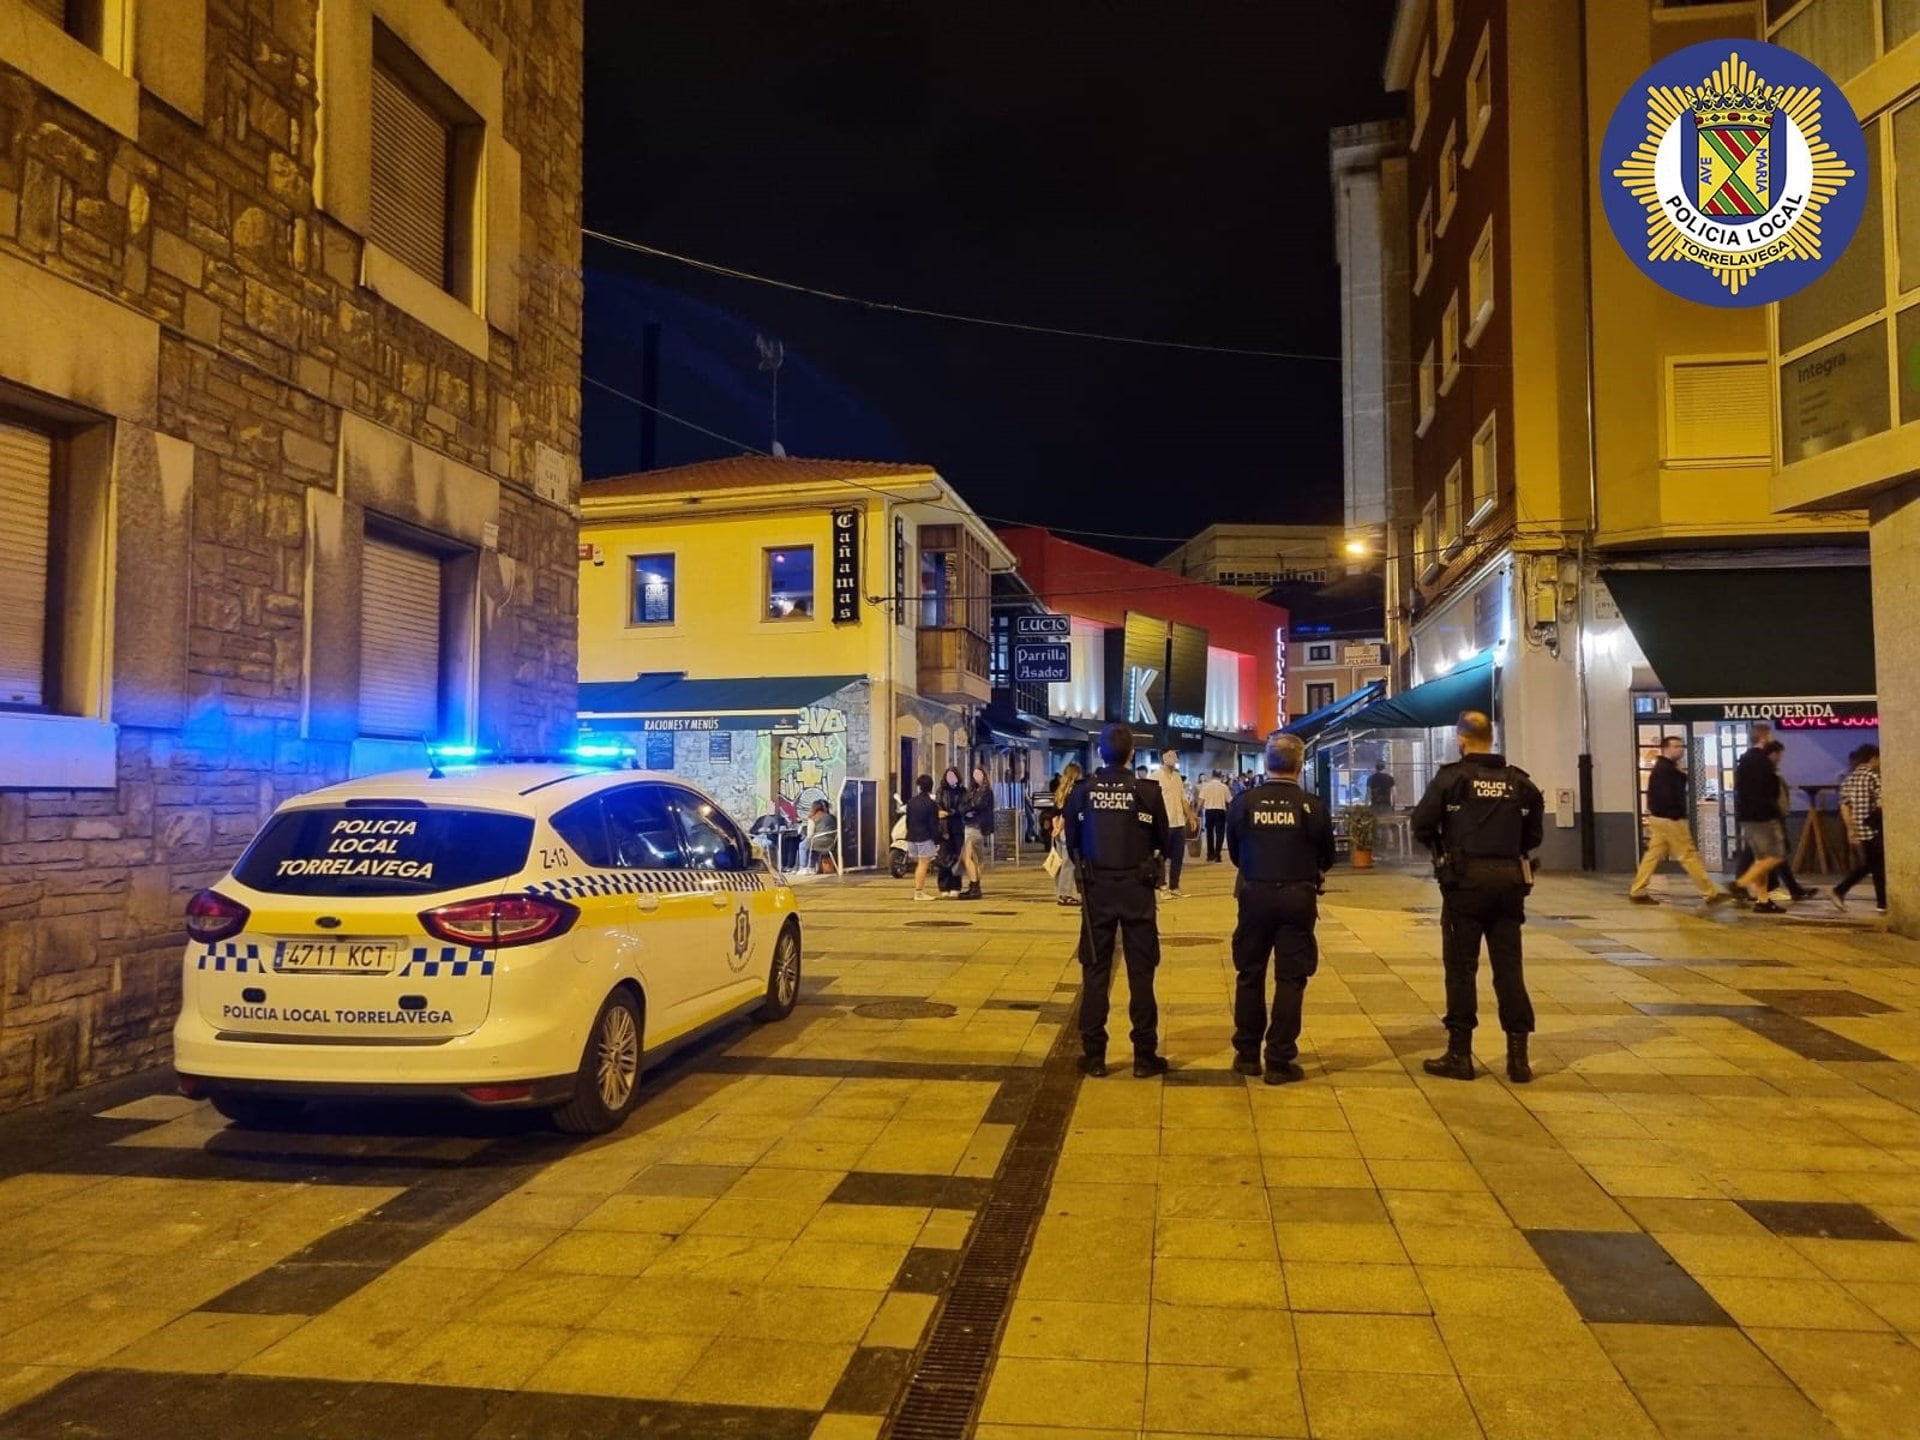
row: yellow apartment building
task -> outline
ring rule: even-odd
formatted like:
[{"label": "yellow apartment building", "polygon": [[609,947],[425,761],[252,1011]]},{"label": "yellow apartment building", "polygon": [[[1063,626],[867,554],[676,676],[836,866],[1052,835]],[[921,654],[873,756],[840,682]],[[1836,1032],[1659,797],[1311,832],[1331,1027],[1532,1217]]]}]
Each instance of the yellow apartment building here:
[{"label": "yellow apartment building", "polygon": [[647,768],[671,770],[703,785],[745,822],[772,812],[801,817],[822,797],[853,827],[877,825],[878,851],[884,855],[888,794],[971,758],[978,711],[989,702],[990,576],[1012,568],[1012,555],[944,480],[927,466],[747,456],[596,481],[583,486],[579,579],[582,726],[631,739]]},{"label": "yellow apartment building", "polygon": [[[1604,217],[1599,176],[1599,146],[1613,109],[1649,64],[1695,42],[1760,36],[1762,4],[1669,5],[1659,0],[1400,0],[1387,66],[1387,88],[1409,96],[1410,338],[1403,359],[1415,376],[1412,496],[1391,516],[1389,546],[1401,601],[1387,617],[1394,654],[1408,649],[1412,685],[1434,684],[1436,727],[1466,698],[1492,707],[1505,751],[1541,785],[1551,811],[1544,854],[1551,864],[1625,871],[1637,862],[1647,748],[1664,732],[1690,740],[1700,845],[1710,861],[1732,859],[1733,821],[1719,794],[1753,717],[1810,702],[1838,723],[1789,738],[1788,779],[1831,780],[1873,709],[1872,656],[1846,638],[1869,627],[1863,517],[1857,511],[1780,515],[1773,498],[1774,412],[1766,312],[1705,307],[1670,296],[1633,266]],[[1451,744],[1439,728],[1403,738],[1429,767]]]}]

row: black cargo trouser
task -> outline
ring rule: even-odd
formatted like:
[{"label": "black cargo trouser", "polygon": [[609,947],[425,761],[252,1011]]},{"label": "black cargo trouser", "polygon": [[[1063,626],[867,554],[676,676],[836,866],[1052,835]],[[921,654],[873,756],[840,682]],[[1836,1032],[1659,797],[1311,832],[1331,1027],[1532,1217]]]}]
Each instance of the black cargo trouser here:
[{"label": "black cargo trouser", "polygon": [[[1232,940],[1232,957],[1236,973],[1234,1050],[1241,1059],[1259,1059],[1263,1032],[1267,1068],[1278,1068],[1296,1060],[1305,986],[1318,967],[1317,943],[1314,934],[1317,918],[1316,887],[1310,882],[1278,884],[1243,880],[1239,887],[1238,919]],[[1276,976],[1270,1013],[1267,1002],[1266,977],[1270,959]]]},{"label": "black cargo trouser", "polygon": [[1535,1028],[1535,1016],[1524,982],[1522,951],[1525,891],[1517,861],[1468,861],[1463,880],[1442,890],[1443,960],[1447,1006],[1446,1027],[1471,1031],[1477,1024],[1477,974],[1481,944],[1485,942],[1502,1030],[1510,1034],[1530,1034]]},{"label": "black cargo trouser", "polygon": [[1084,971],[1080,1018],[1084,1054],[1105,1056],[1108,1041],[1107,1022],[1116,934],[1122,941],[1130,992],[1129,1013],[1134,1054],[1142,1056],[1157,1054],[1157,1006],[1154,993],[1154,973],[1160,960],[1152,865],[1120,871],[1089,868],[1084,871],[1080,960]]},{"label": "black cargo trouser", "polygon": [[1219,809],[1208,809],[1203,812],[1206,843],[1206,859],[1211,862],[1217,862],[1221,859],[1225,836],[1227,811]]}]

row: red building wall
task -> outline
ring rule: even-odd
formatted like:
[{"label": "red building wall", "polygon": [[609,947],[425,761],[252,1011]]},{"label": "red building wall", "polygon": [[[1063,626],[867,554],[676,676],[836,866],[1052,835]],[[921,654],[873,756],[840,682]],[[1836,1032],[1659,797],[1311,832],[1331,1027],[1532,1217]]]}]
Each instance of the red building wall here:
[{"label": "red building wall", "polygon": [[1242,723],[1261,735],[1286,723],[1282,686],[1277,663],[1277,645],[1291,618],[1284,609],[1069,541],[1037,527],[1014,527],[997,531],[1017,559],[1021,577],[1051,610],[1118,628],[1129,610],[1206,628],[1211,646],[1241,654]]}]

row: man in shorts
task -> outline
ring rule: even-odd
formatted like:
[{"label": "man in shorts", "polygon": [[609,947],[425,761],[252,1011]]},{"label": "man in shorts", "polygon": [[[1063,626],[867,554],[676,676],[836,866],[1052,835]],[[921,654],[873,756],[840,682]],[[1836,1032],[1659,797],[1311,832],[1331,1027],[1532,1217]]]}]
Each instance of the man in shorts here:
[{"label": "man in shorts", "polygon": [[1784,748],[1779,741],[1756,735],[1756,742],[1737,762],[1735,773],[1735,805],[1743,844],[1754,856],[1752,864],[1738,878],[1735,885],[1753,901],[1755,911],[1780,914],[1781,908],[1769,899],[1769,883],[1773,875],[1787,860],[1784,816],[1781,811],[1778,759]]}]

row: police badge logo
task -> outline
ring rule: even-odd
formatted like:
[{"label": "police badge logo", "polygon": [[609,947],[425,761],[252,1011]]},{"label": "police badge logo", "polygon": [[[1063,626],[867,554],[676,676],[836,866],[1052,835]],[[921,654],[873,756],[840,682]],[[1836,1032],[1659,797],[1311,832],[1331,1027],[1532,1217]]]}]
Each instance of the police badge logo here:
[{"label": "police badge logo", "polygon": [[732,944],[733,952],[729,962],[730,969],[736,972],[744,968],[751,943],[751,920],[747,908],[743,905],[736,913],[733,930]]},{"label": "police badge logo", "polygon": [[1617,239],[1642,272],[1680,297],[1726,308],[1774,303],[1801,290],[1825,272],[1845,249],[1859,223],[1869,182],[1861,127],[1837,84],[1791,51],[1758,42],[1721,42],[1689,46],[1650,68],[1619,103],[1603,140],[1600,162],[1604,207]]}]

